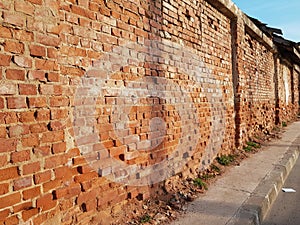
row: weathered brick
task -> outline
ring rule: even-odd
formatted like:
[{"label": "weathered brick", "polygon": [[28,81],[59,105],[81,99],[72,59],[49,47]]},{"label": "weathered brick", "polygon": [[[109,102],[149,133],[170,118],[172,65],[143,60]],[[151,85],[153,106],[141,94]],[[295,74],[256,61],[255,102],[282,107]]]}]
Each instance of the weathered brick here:
[{"label": "weathered brick", "polygon": [[16,1],[15,4],[15,10],[21,12],[22,12],[28,15],[32,15],[34,13],[34,9],[35,9],[33,5],[30,3],[20,0],[21,1]]},{"label": "weathered brick", "polygon": [[29,126],[27,125],[17,125],[9,127],[9,136],[12,137],[19,137],[23,135],[29,134]]},{"label": "weathered brick", "polygon": [[17,94],[17,85],[11,82],[3,82],[2,84],[1,82],[0,94],[3,95],[13,95]]},{"label": "weathered brick", "polygon": [[22,189],[28,187],[32,186],[32,177],[22,177],[22,178],[15,180],[14,179],[13,186],[14,191]]},{"label": "weathered brick", "polygon": [[26,175],[35,173],[39,171],[41,167],[40,166],[40,162],[32,162],[34,163],[30,163],[23,165],[22,169],[23,175]]},{"label": "weathered brick", "polygon": [[[0,181],[4,181],[17,178],[19,176],[18,172],[17,167],[8,167],[10,168],[0,169]],[[1,206],[1,202],[0,204]]]},{"label": "weathered brick", "polygon": [[24,200],[32,199],[40,195],[41,193],[40,186],[36,186],[38,187],[34,187],[23,191],[22,194]]},{"label": "weathered brick", "polygon": [[19,121],[23,123],[30,122],[34,122],[35,120],[35,115],[34,117],[35,112],[33,111],[24,111],[26,112],[21,112],[18,114],[19,120]]},{"label": "weathered brick", "polygon": [[23,27],[25,24],[26,19],[23,15],[16,13],[12,12],[8,12],[7,11],[3,12],[3,14],[4,22],[14,25],[21,27]]},{"label": "weathered brick", "polygon": [[34,84],[19,84],[19,94],[22,95],[36,95],[37,93],[37,86]]},{"label": "weathered brick", "polygon": [[7,69],[6,72],[6,78],[10,80],[20,80],[24,81],[25,79],[25,70],[9,69]]},{"label": "weathered brick", "polygon": [[4,50],[8,52],[17,53],[24,53],[24,44],[20,42],[12,41],[8,40],[4,42]]},{"label": "weathered brick", "polygon": [[3,195],[9,192],[9,184],[7,183],[3,183],[1,184],[0,185],[0,195]]},{"label": "weathered brick", "polygon": [[0,26],[0,37],[5,38],[11,38],[12,37],[12,33],[10,29],[6,27]]},{"label": "weathered brick", "polygon": [[11,61],[11,58],[13,58],[9,55],[0,54],[0,66],[9,66]]},{"label": "weathered brick", "polygon": [[13,60],[15,64],[21,67],[27,68],[31,68],[32,66],[32,59],[28,57],[18,56],[14,56]]},{"label": "weathered brick", "polygon": [[29,134],[31,135],[27,135],[22,138],[21,141],[23,147],[34,147],[39,145],[39,138],[37,134]]},{"label": "weathered brick", "polygon": [[34,182],[35,184],[39,184],[47,182],[51,180],[51,171],[49,170],[47,171],[38,173],[34,175]]},{"label": "weathered brick", "polygon": [[40,211],[36,208],[32,208],[28,209],[22,212],[22,219],[25,221],[29,220],[29,219],[35,215],[37,215],[39,212]]},{"label": "weathered brick", "polygon": [[4,197],[0,198],[0,206],[1,210],[3,208],[9,207],[7,206],[12,206],[19,202],[20,202],[21,198],[21,195],[18,191],[17,193],[14,193]]},{"label": "weathered brick", "polygon": [[52,194],[45,194],[45,195],[37,199],[36,203],[37,207],[41,209],[42,211],[46,211],[55,207],[57,203],[57,201],[55,200],[53,200],[53,198]]},{"label": "weathered brick", "polygon": [[28,104],[29,108],[39,108],[46,107],[47,105],[47,98],[45,97],[29,97],[27,98],[28,100]]},{"label": "weathered brick", "polygon": [[42,57],[46,56],[46,48],[44,46],[36,45],[30,45],[29,47],[30,51],[30,55],[33,56],[37,56]]},{"label": "weathered brick", "polygon": [[11,162],[14,163],[29,161],[30,159],[30,152],[29,150],[25,150],[23,151],[15,152],[11,153]]},{"label": "weathered brick", "polygon": [[43,109],[39,110],[38,110],[36,114],[36,120],[39,121],[48,121],[50,118],[50,110],[44,109],[46,110],[41,110]]},{"label": "weathered brick", "polygon": [[17,141],[16,139],[12,139],[0,138],[0,153],[3,152],[10,152],[16,150],[17,145]]},{"label": "weathered brick", "polygon": [[8,97],[6,98],[7,104],[7,108],[12,109],[16,109],[27,108],[26,97]]}]

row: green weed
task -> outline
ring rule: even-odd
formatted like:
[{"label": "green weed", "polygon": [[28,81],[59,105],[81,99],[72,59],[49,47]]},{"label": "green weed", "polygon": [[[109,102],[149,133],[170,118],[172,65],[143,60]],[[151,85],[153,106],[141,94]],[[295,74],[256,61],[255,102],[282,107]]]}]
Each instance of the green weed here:
[{"label": "green weed", "polygon": [[222,165],[227,166],[232,162],[234,161],[234,156],[232,155],[222,155],[224,156],[217,157],[217,159],[218,163]]},{"label": "green weed", "polygon": [[204,190],[208,190],[207,184],[200,178],[195,178],[194,180],[194,184],[200,187],[206,189]]}]

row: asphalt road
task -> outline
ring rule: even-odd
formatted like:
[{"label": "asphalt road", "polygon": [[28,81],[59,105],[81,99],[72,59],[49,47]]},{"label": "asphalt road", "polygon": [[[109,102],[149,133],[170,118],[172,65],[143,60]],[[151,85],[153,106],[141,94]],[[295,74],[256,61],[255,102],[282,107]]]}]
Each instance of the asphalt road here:
[{"label": "asphalt road", "polygon": [[292,188],[297,191],[294,193],[287,193],[280,191],[280,192],[272,207],[272,208],[261,225],[300,225],[300,159],[299,157],[294,167],[290,173],[283,187],[286,188]]}]

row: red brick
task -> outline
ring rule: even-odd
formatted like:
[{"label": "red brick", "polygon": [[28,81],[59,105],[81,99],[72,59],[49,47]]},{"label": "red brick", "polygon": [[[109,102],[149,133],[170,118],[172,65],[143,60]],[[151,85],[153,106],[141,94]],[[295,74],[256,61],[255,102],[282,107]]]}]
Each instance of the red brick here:
[{"label": "red brick", "polygon": [[41,133],[47,131],[48,131],[47,124],[45,123],[37,123],[39,124],[34,124],[30,125],[30,129],[31,133]]},{"label": "red brick", "polygon": [[[19,176],[18,173],[17,167],[8,167],[10,168],[0,169],[0,181],[3,181],[16,178]],[[0,204],[1,206],[1,202],[0,200]]]},{"label": "red brick", "polygon": [[11,82],[12,81],[9,81],[1,83],[1,87],[0,92],[1,95],[16,95],[17,93],[17,85]]},{"label": "red brick", "polygon": [[0,138],[6,138],[7,134],[7,132],[6,127],[0,127]]},{"label": "red brick", "polygon": [[5,113],[0,112],[0,122],[4,123],[2,124],[6,123],[7,124],[16,123],[18,120],[17,116],[15,112],[3,112]]},{"label": "red brick", "polygon": [[12,109],[14,109],[27,108],[26,99],[25,97],[8,97],[6,98],[7,102],[7,108]]},{"label": "red brick", "polygon": [[10,210],[8,209],[0,211],[0,223],[2,225],[5,223],[1,223],[1,222],[5,220],[6,217],[7,219],[8,215],[9,217],[10,211]]},{"label": "red brick", "polygon": [[46,211],[55,207],[57,203],[57,201],[55,200],[53,200],[53,198],[52,194],[47,194],[43,196],[39,198],[38,198],[36,203],[37,207],[41,209],[42,211]]},{"label": "red brick", "polygon": [[35,184],[39,184],[47,182],[51,180],[51,172],[49,169],[48,171],[42,172],[34,175],[34,182]]},{"label": "red brick", "polygon": [[9,162],[7,155],[1,155],[0,158],[0,167],[2,167],[6,166]]},{"label": "red brick", "polygon": [[20,222],[17,215],[16,215],[9,217],[5,219],[5,225],[13,225],[20,224]]},{"label": "red brick", "polygon": [[23,41],[31,42],[35,39],[34,38],[33,32],[30,32],[25,30],[21,30],[15,29],[14,32],[14,37],[16,40]]},{"label": "red brick", "polygon": [[37,93],[37,86],[33,84],[19,84],[19,94],[22,95],[36,95]]},{"label": "red brick", "polygon": [[24,147],[34,147],[39,145],[39,139],[37,134],[30,134],[32,135],[28,135],[26,136],[21,139],[22,145]]},{"label": "red brick", "polygon": [[40,59],[36,59],[35,62],[36,69],[41,70],[57,71],[58,70],[58,66],[57,61],[49,60]]},{"label": "red brick", "polygon": [[67,157],[64,155],[56,155],[58,156],[53,156],[49,158],[48,157],[45,161],[45,167],[46,169],[53,168],[66,164],[68,161]]},{"label": "red brick", "polygon": [[12,33],[10,29],[2,26],[0,26],[0,37],[5,38],[11,38],[12,37]]},{"label": "red brick", "polygon": [[19,42],[13,41],[11,41],[7,40],[6,42],[5,40],[4,46],[4,50],[8,52],[17,53],[24,53],[24,44]]},{"label": "red brick", "polygon": [[54,181],[50,181],[48,182],[43,184],[43,190],[44,192],[48,192],[54,189],[56,189],[62,185],[63,181],[59,180],[52,180]]},{"label": "red brick", "polygon": [[36,39],[37,42],[46,46],[60,47],[59,46],[60,42],[60,38],[53,36],[46,35],[42,34],[37,34]]},{"label": "red brick", "polygon": [[45,85],[41,84],[39,88],[41,94],[44,95],[62,95],[62,86],[60,85]]},{"label": "red brick", "polygon": [[50,146],[39,146],[41,147],[34,148],[34,153],[42,156],[46,156],[50,154]]},{"label": "red brick", "polygon": [[41,139],[42,143],[50,143],[62,141],[64,140],[64,132],[62,131],[49,131],[51,132],[47,132],[42,134],[42,138]]},{"label": "red brick", "polygon": [[9,69],[7,69],[6,72],[6,78],[10,80],[20,80],[24,81],[25,79],[25,70]]},{"label": "red brick", "polygon": [[90,173],[82,174],[78,175],[74,177],[74,181],[79,183],[90,180],[94,179],[98,177],[98,173],[96,172],[88,172]]},{"label": "red brick", "polygon": [[22,212],[22,219],[25,221],[29,220],[30,218],[38,214],[39,212],[40,211],[36,208],[30,208],[32,209],[28,209]]},{"label": "red brick", "polygon": [[25,151],[15,152],[11,153],[11,159],[12,163],[22,162],[30,160],[30,151],[28,150],[23,150]]},{"label": "red brick", "polygon": [[51,118],[52,120],[57,119],[64,119],[68,117],[68,115],[69,111],[66,109],[52,109],[51,112]]},{"label": "red brick", "polygon": [[26,0],[34,4],[42,5],[43,1],[41,0]]},{"label": "red brick", "polygon": [[81,191],[81,187],[80,184],[73,184],[67,187],[61,188],[56,190],[54,195],[55,197],[55,199],[61,199],[63,198],[68,199],[79,195]]},{"label": "red brick", "polygon": [[84,75],[85,71],[83,69],[74,67],[66,66],[61,66],[61,74],[66,75],[76,76],[80,76]]},{"label": "red brick", "polygon": [[64,180],[68,180],[71,179],[74,174],[73,170],[70,168],[66,166],[62,166],[64,167],[61,167],[54,169],[56,179]]},{"label": "red brick", "polygon": [[23,179],[23,177],[17,180],[14,180],[13,185],[13,187],[14,191],[22,189],[28,187],[32,186],[32,177],[24,177]]},{"label": "red brick", "polygon": [[15,151],[17,146],[17,140],[15,139],[5,139],[1,138],[0,141],[0,153],[4,152],[8,152]]},{"label": "red brick", "polygon": [[41,193],[40,186],[35,186],[37,187],[34,187],[30,189],[24,190],[22,193],[23,199],[25,200],[32,199],[40,195]]},{"label": "red brick", "polygon": [[49,125],[50,129],[48,130],[55,131],[62,130],[66,128],[66,124],[64,122],[58,121],[51,121],[50,123],[50,127]]},{"label": "red brick", "polygon": [[40,166],[40,162],[35,162],[31,163],[24,165],[23,166],[22,172],[24,176],[25,175],[32,174],[39,171],[41,167]]},{"label": "red brick", "polygon": [[66,143],[64,142],[59,143],[53,144],[52,149],[53,154],[64,152],[66,151]]},{"label": "red brick", "polygon": [[14,25],[21,27],[23,27],[25,25],[26,17],[23,16],[23,15],[11,12],[8,12],[7,11],[3,12],[3,14],[4,22]]},{"label": "red brick", "polygon": [[50,110],[39,110],[37,111],[37,115],[36,117],[37,121],[49,121],[50,119]]},{"label": "red brick", "polygon": [[25,112],[21,112],[18,114],[19,120],[19,121],[23,123],[30,122],[34,122],[35,120],[34,112],[32,111],[27,111]]},{"label": "red brick", "polygon": [[[0,109],[4,109],[5,105],[4,98],[0,97]],[[1,128],[0,130],[0,139],[1,137]]]},{"label": "red brick", "polygon": [[39,108],[46,107],[47,105],[47,98],[45,97],[31,97],[27,98],[28,100],[29,108]]},{"label": "red brick", "polygon": [[19,137],[23,135],[29,134],[29,126],[27,125],[17,125],[9,127],[9,136],[12,137]]},{"label": "red brick", "polygon": [[15,2],[15,10],[21,12],[22,12],[28,15],[32,15],[34,12],[34,6],[31,4],[27,2],[20,0],[19,0]]},{"label": "red brick", "polygon": [[63,106],[68,106],[70,102],[69,103],[69,98],[61,96],[53,96],[55,97],[51,97],[50,100],[50,106],[54,107]]},{"label": "red brick", "polygon": [[14,193],[4,197],[0,198],[0,208],[6,208],[4,207],[12,206],[19,202],[20,202],[21,198],[21,196],[19,192],[15,193]]},{"label": "red brick", "polygon": [[37,56],[42,57],[46,56],[46,48],[44,46],[34,45],[30,45],[29,47],[30,51],[30,55],[33,56]]},{"label": "red brick", "polygon": [[11,59],[12,57],[8,55],[0,54],[0,66],[9,66],[11,61]]},{"label": "red brick", "polygon": [[51,72],[46,75],[48,81],[51,82],[59,82],[59,77],[60,77],[58,73],[51,73]]},{"label": "red brick", "polygon": [[58,53],[59,54],[57,49],[53,48],[48,48],[47,50],[47,54],[48,58],[55,59],[59,58],[58,57]]},{"label": "red brick", "polygon": [[14,56],[13,60],[15,64],[19,66],[20,67],[27,68],[31,68],[32,66],[32,59],[28,57],[18,56]]},{"label": "red brick", "polygon": [[9,192],[9,184],[7,183],[3,183],[1,184],[0,185],[0,195],[3,195]]},{"label": "red brick", "polygon": [[27,209],[32,208],[32,202],[30,201],[31,202],[27,201],[29,202],[24,202],[20,204],[14,205],[13,207],[13,211],[14,213],[18,213],[19,212]]},{"label": "red brick", "polygon": [[46,73],[43,71],[30,71],[28,75],[29,79],[33,80],[37,80],[45,82],[47,81],[46,77]]}]

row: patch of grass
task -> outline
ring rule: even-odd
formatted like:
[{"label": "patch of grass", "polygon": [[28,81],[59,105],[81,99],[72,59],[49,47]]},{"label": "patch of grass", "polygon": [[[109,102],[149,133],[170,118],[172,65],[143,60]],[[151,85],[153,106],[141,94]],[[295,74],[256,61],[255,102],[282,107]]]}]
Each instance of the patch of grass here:
[{"label": "patch of grass", "polygon": [[146,223],[151,221],[151,216],[150,216],[147,214],[146,214],[140,218],[140,223]]},{"label": "patch of grass", "polygon": [[200,187],[206,189],[204,190],[208,190],[207,184],[200,178],[195,178],[194,180],[194,184]]},{"label": "patch of grass", "polygon": [[287,123],[286,122],[282,122],[282,127],[287,127]]},{"label": "patch of grass", "polygon": [[247,145],[251,147],[258,148],[262,147],[260,145],[260,144],[250,141],[246,143],[248,144]]},{"label": "patch of grass", "polygon": [[219,167],[213,164],[210,166],[210,167],[212,171],[214,171],[218,173],[222,172],[221,171]]},{"label": "patch of grass", "polygon": [[243,148],[245,152],[251,152],[252,151],[252,147],[250,146],[246,146]]},{"label": "patch of grass", "polygon": [[222,165],[227,166],[234,161],[234,156],[232,155],[222,155],[224,156],[217,157],[217,159],[218,163]]},{"label": "patch of grass", "polygon": [[207,180],[211,178],[216,177],[212,174],[207,174],[209,173],[202,175],[201,178],[205,180]]}]

